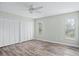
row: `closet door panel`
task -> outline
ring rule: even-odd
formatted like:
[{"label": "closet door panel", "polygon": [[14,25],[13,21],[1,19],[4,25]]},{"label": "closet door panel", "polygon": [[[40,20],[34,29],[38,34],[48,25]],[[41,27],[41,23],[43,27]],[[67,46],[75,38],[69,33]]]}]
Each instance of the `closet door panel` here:
[{"label": "closet door panel", "polygon": [[18,43],[20,40],[20,28],[19,21],[17,20],[13,22],[15,23],[14,26],[14,39],[15,43]]},{"label": "closet door panel", "polygon": [[33,38],[34,32],[33,34],[34,29],[34,25],[33,21],[29,21],[28,23],[27,30],[28,28],[27,34],[28,32],[28,40],[34,39]]},{"label": "closet door panel", "polygon": [[0,19],[0,47],[3,46],[9,45],[12,44],[20,42],[19,41],[19,21],[15,20],[2,19]]},{"label": "closet door panel", "polygon": [[0,48],[2,46],[9,45],[9,22],[5,19],[0,19]]},{"label": "closet door panel", "polygon": [[28,40],[28,22],[24,22],[24,41]]},{"label": "closet door panel", "polygon": [[2,22],[3,28],[3,32],[2,30],[3,34],[3,45],[6,46],[4,45],[9,45],[9,39],[10,41],[9,36],[9,22],[7,20],[3,20],[3,24]]},{"label": "closet door panel", "polygon": [[15,40],[14,33],[14,23],[10,22],[9,29],[10,30],[9,33],[10,37],[9,35],[10,39],[9,42],[10,40],[10,44],[11,44],[15,43],[14,38]]},{"label": "closet door panel", "polygon": [[28,32],[27,34],[28,30],[27,24],[28,25],[27,23],[29,22],[22,21],[21,24],[21,34],[20,32],[21,36],[20,34],[21,38],[20,41],[23,42],[23,41],[27,41],[28,39]]},{"label": "closet door panel", "polygon": [[21,41],[20,39],[21,42],[25,41],[30,40],[33,38],[33,26],[34,28],[33,24],[34,25],[32,21],[23,21],[25,20],[21,21]]},{"label": "closet door panel", "polygon": [[25,37],[24,39],[24,25],[23,21],[20,21],[20,42],[24,41]]},{"label": "closet door panel", "polygon": [[3,46],[3,24],[1,18],[0,21],[0,47]]},{"label": "closet door panel", "polygon": [[10,20],[9,25],[10,23],[9,28],[9,30],[10,34],[9,32],[10,37],[9,35],[10,39],[9,42],[10,40],[10,44],[18,43],[19,41],[19,22],[14,20]]}]

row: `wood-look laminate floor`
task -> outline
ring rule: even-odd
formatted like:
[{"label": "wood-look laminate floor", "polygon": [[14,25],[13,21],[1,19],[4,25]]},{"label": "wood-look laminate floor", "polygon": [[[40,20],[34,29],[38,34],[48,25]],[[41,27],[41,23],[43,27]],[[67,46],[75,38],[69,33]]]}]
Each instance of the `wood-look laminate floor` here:
[{"label": "wood-look laminate floor", "polygon": [[30,40],[22,43],[16,44],[15,44],[3,47],[0,48],[0,56],[79,56],[79,48],[76,48],[63,45],[60,44],[47,42],[38,40]]}]

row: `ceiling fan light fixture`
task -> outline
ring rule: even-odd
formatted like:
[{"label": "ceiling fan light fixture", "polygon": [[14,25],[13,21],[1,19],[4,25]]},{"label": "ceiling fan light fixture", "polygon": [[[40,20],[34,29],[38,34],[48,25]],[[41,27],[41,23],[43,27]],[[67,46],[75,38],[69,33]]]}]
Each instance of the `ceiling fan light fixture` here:
[{"label": "ceiling fan light fixture", "polygon": [[30,5],[28,11],[31,13],[40,13],[40,9],[44,8],[42,7],[44,6],[34,7],[34,5]]}]

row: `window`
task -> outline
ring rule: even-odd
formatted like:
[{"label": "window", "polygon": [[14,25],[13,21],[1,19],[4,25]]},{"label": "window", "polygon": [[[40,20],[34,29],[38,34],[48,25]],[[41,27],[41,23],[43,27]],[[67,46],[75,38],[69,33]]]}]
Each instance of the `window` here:
[{"label": "window", "polygon": [[66,39],[74,39],[75,35],[75,19],[67,19],[66,22],[65,26],[66,24],[65,28],[66,26],[65,36],[66,34]]}]

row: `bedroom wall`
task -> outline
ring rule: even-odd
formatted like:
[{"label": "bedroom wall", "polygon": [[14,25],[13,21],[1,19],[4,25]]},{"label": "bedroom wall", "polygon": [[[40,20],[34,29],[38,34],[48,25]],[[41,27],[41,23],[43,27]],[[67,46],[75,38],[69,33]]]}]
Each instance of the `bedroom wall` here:
[{"label": "bedroom wall", "polygon": [[34,22],[33,19],[28,17],[25,17],[13,14],[1,11],[0,12],[0,47],[8,45],[17,43],[29,40],[33,38]]},{"label": "bedroom wall", "polygon": [[[35,37],[34,35],[35,39],[45,40],[46,41],[59,43],[69,45],[75,46],[79,47],[79,43],[78,34],[78,24],[79,16],[78,12],[71,12],[73,13],[69,13],[58,15],[52,16],[40,18],[39,19],[35,19]],[[76,37],[75,38],[77,39],[73,40],[66,40],[65,37],[65,20],[68,19],[72,19],[72,18],[76,20],[76,28],[77,26],[76,31]],[[41,34],[39,34],[38,29],[39,31],[38,26],[39,28],[38,23],[41,22],[43,23],[43,33]]]}]

